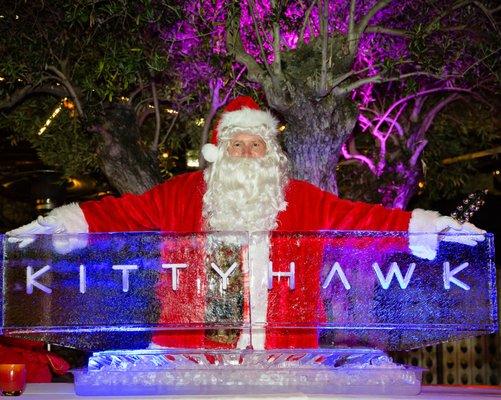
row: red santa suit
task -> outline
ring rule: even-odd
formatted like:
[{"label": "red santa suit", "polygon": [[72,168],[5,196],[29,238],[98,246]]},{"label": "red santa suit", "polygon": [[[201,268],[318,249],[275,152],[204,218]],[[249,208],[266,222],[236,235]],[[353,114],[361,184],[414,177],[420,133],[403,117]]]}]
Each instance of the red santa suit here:
[{"label": "red santa suit", "polygon": [[[141,195],[125,195],[119,198],[108,197],[98,201],[85,202],[80,205],[89,228],[89,232],[112,232],[157,230],[175,232],[202,232],[205,226],[202,216],[203,196],[206,190],[202,171],[177,176]],[[285,190],[286,209],[277,215],[277,232],[332,230],[373,230],[408,231],[411,213],[400,210],[390,210],[378,205],[343,200],[304,181],[291,180]],[[325,315],[320,297],[320,283],[318,271],[304,270],[310,268],[319,268],[305,261],[314,257],[321,257],[321,249],[314,245],[308,249],[308,254],[295,254],[296,268],[296,286],[302,290],[290,290],[286,279],[274,283],[273,290],[268,291],[266,321],[269,326],[292,321],[307,324],[312,321],[325,322]],[[189,300],[195,297],[195,285],[183,285],[185,289],[158,295],[163,303],[160,322],[182,322],[188,314],[200,313],[199,318],[203,316],[203,304],[192,305]],[[267,330],[264,348],[318,348],[318,335],[315,329],[280,328]],[[161,334],[153,336],[153,342],[161,346],[198,348],[223,347],[234,347],[235,344],[214,343],[207,339],[202,331],[191,331],[180,334],[174,333]],[[271,241],[270,256],[274,271],[288,271],[289,265],[280,265],[281,260],[286,259],[288,249],[279,238]],[[199,266],[183,271],[183,279],[188,281],[201,271]],[[162,290],[170,289],[170,281],[160,283]],[[204,255],[192,254],[196,258]]]},{"label": "red santa suit", "polygon": [[[288,236],[280,236],[280,232],[296,232],[328,230],[352,230],[407,231],[411,233],[428,233],[424,235],[410,235],[408,244],[413,254],[430,260],[435,257],[438,244],[438,233],[450,228],[460,232],[465,225],[431,211],[415,209],[412,213],[399,210],[390,210],[377,205],[342,200],[306,182],[291,180],[285,189],[285,199],[277,198],[276,210],[281,210],[276,217],[276,229],[259,242],[249,244],[248,258],[240,257],[242,268],[238,277],[238,290],[248,290],[251,296],[243,296],[243,306],[237,302],[242,311],[243,322],[248,315],[253,322],[264,322],[267,334],[259,336],[259,348],[309,348],[318,346],[318,331],[312,327],[319,326],[336,312],[332,307],[324,310],[320,280],[323,257],[332,253],[331,248],[345,248],[346,241],[335,241],[325,246],[320,235],[302,235],[302,245],[295,248]],[[203,199],[206,189],[203,172],[196,172],[176,177],[141,195],[128,195],[56,208],[47,216],[10,232],[23,248],[33,240],[29,235],[45,233],[116,232],[157,230],[171,232],[202,232],[207,225],[202,217]],[[223,155],[265,158],[265,153],[273,157],[277,169],[281,166],[285,172],[285,155],[281,154],[276,138],[278,133],[278,122],[269,111],[262,111],[253,99],[243,96],[231,101],[226,107],[209,143],[201,147],[204,158],[216,168]],[[205,253],[209,254],[211,244],[209,240],[196,249],[180,236],[175,242],[163,245],[162,256],[171,263],[183,263],[189,261],[194,264],[180,272],[179,290],[173,291],[170,273],[161,274],[156,290],[160,306],[159,323],[185,325],[194,321],[209,322],[205,310],[222,304],[214,301],[213,294],[208,291],[208,299],[200,296],[195,281],[207,285],[210,267],[206,268]],[[245,346],[245,334],[240,334],[238,341],[226,341],[200,330],[155,334],[152,342],[164,346],[200,348]],[[295,262],[296,290],[289,290],[289,279],[272,279],[273,286],[269,291],[261,278],[269,275],[268,266],[271,259],[273,273],[289,271],[288,259]],[[55,250],[64,254],[86,244],[86,240],[61,240],[56,236],[53,241]],[[218,217],[227,222],[224,205],[217,204],[218,192],[211,190],[207,192],[208,204],[217,207]],[[376,256],[381,247],[367,247],[367,241],[357,239],[358,247],[362,242],[365,251],[370,248]],[[371,282],[362,271],[357,271],[369,291]],[[470,225],[465,231],[477,234],[483,232]],[[473,246],[480,239],[467,238],[463,242]],[[396,240],[400,250],[404,240]],[[273,213],[267,227],[273,226]],[[235,204],[236,211],[245,205]],[[258,230],[262,222],[255,220]],[[208,170],[209,176],[218,169]],[[251,251],[253,244],[258,251]],[[248,297],[251,304],[244,304]]]}]

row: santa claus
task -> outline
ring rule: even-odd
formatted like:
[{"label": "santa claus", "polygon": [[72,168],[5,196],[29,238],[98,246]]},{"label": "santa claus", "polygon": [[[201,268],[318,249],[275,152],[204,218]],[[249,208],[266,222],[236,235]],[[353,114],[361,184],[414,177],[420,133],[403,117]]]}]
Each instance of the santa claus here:
[{"label": "santa claus", "polygon": [[[101,200],[67,205],[53,210],[49,215],[8,233],[11,241],[18,241],[22,247],[30,243],[29,234],[54,233],[111,232],[156,230],[173,232],[234,231],[278,231],[361,230],[425,232],[429,235],[411,235],[408,245],[414,255],[432,260],[435,256],[439,239],[457,241],[467,245],[474,245],[483,238],[483,231],[468,223],[462,224],[455,220],[432,211],[417,209],[411,212],[385,208],[381,206],[343,200],[306,182],[289,178],[289,163],[277,140],[277,120],[267,111],[263,111],[250,97],[240,97],[230,102],[222,114],[210,144],[205,145],[202,151],[205,158],[210,164],[206,170],[179,175],[141,195],[127,194],[119,198],[107,197]],[[304,330],[296,334],[269,331],[254,337],[252,343],[255,348],[315,347],[319,344],[316,332]],[[271,322],[280,320],[283,313],[279,306],[270,306],[268,290],[259,279],[248,282],[251,298],[256,299],[250,310],[251,319]],[[267,262],[280,254],[280,249],[266,237],[251,244],[254,248],[248,269],[264,270],[262,274],[253,274],[254,278],[265,275]],[[213,344],[202,332],[189,335],[156,335],[152,340],[161,346],[220,347],[221,343]],[[301,304],[311,304],[312,313],[319,307],[318,284],[306,291],[298,291],[291,300]],[[64,253],[83,244],[77,238],[66,240],[58,239],[54,243],[57,250]],[[251,343],[247,335],[241,335],[229,347],[244,347]],[[174,310],[164,310],[161,323],[177,318]],[[440,235],[446,230],[473,234],[456,236]],[[300,314],[286,317],[308,320],[308,312],[302,309]]]}]

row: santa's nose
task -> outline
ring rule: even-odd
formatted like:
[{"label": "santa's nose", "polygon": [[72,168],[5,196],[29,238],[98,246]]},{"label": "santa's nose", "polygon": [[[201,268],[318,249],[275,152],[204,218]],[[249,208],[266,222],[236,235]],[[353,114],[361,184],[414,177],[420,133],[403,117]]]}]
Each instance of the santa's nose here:
[{"label": "santa's nose", "polygon": [[245,157],[256,157],[255,151],[256,149],[251,145],[246,145],[243,150],[243,152],[242,156]]}]

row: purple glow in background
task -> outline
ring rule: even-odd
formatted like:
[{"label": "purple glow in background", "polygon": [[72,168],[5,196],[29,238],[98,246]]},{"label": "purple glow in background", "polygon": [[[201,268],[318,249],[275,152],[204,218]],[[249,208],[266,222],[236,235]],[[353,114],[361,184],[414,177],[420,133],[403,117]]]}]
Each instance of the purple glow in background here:
[{"label": "purple glow in background", "polygon": [[[355,80],[366,79],[380,75],[384,78],[415,73],[431,67],[435,72],[434,76],[417,75],[409,79],[386,83],[369,82],[352,90],[349,97],[359,108],[358,126],[353,137],[370,135],[373,145],[368,153],[351,152],[347,142],[339,151],[344,158],[357,160],[379,180],[384,174],[396,174],[399,181],[409,181],[403,185],[394,181],[388,184],[395,189],[381,188],[382,202],[388,206],[405,208],[416,187],[421,170],[420,160],[427,143],[426,134],[438,112],[433,115],[429,113],[433,105],[421,108],[420,115],[411,110],[417,100],[437,104],[454,90],[466,92],[473,84],[460,75],[464,72],[479,75],[480,65],[475,64],[478,58],[474,44],[465,44],[464,35],[460,30],[447,32],[440,27],[460,25],[476,10],[459,8],[453,12],[441,14],[443,9],[434,4],[426,4],[409,0],[400,0],[391,2],[372,16],[367,25],[408,34],[366,32],[362,35],[350,67]],[[191,104],[203,104],[210,97],[213,101],[211,108],[214,112],[242,87],[260,90],[258,84],[247,81],[241,65],[236,63],[226,48],[226,30],[229,2],[219,0],[186,2],[184,8],[185,20],[163,31],[162,37],[169,52],[172,69],[183,81],[178,98],[191,98]],[[272,26],[274,14],[269,1],[245,1],[240,2],[240,33],[245,51],[261,64],[274,61]],[[301,32],[303,32],[305,46],[320,35],[319,4],[299,1],[289,1],[278,10],[282,52],[297,49]],[[328,33],[331,38],[336,35],[346,41],[349,28],[350,1],[328,1]],[[401,142],[408,157],[395,165],[388,165],[387,150],[389,138]],[[359,23],[378,1],[356,1],[355,23]],[[418,118],[422,127],[409,129],[408,121]],[[262,55],[255,29],[255,23],[262,41],[264,60]],[[330,71],[334,78],[347,72],[347,70]],[[422,64],[431,57],[437,58],[428,65]],[[305,24],[305,16],[309,12],[309,22]],[[253,6],[253,15],[249,10],[249,5]],[[440,16],[439,23],[432,24]]]}]

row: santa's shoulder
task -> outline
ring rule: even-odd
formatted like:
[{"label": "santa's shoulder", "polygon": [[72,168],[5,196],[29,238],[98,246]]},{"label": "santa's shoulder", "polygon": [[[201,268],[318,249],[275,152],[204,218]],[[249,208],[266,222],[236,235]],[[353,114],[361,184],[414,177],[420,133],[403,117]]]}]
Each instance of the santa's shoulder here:
[{"label": "santa's shoulder", "polygon": [[195,188],[199,188],[203,189],[204,185],[204,179],[202,171],[196,171],[194,172],[190,172],[177,175],[171,178],[156,186],[153,190],[171,190],[175,189],[192,191],[197,189]]},{"label": "santa's shoulder", "polygon": [[337,196],[331,193],[325,191],[321,189],[317,186],[309,182],[302,180],[295,179],[291,179],[288,184],[286,190],[286,194],[289,196],[293,196],[299,194],[303,195],[303,196],[307,195],[312,196],[318,196],[322,197],[325,196],[337,198]]},{"label": "santa's shoulder", "polygon": [[203,171],[197,170],[199,171],[183,173],[175,176],[167,180],[165,183],[170,182],[190,182],[195,183],[193,182],[203,181]]}]

